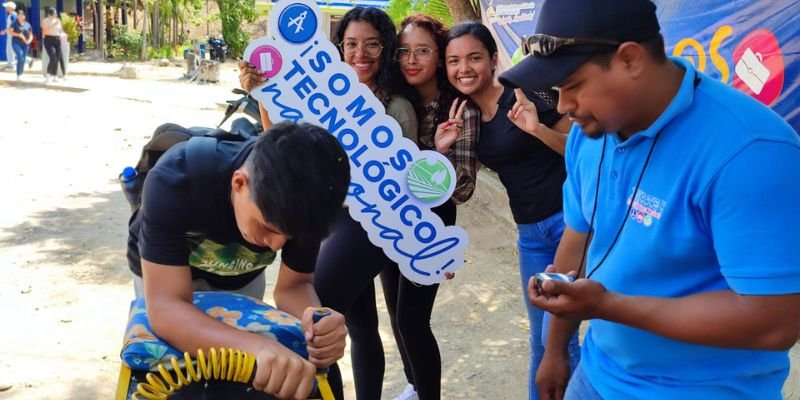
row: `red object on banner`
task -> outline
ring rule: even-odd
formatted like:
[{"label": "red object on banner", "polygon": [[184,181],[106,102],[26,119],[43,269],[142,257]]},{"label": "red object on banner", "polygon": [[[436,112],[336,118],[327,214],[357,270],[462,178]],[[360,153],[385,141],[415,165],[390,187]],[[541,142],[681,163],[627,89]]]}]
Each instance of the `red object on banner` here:
[{"label": "red object on banner", "polygon": [[736,47],[733,52],[733,59],[735,63],[733,86],[747,93],[766,105],[772,105],[779,97],[783,88],[785,67],[780,46],[776,38],[769,29],[759,29],[748,34]]}]

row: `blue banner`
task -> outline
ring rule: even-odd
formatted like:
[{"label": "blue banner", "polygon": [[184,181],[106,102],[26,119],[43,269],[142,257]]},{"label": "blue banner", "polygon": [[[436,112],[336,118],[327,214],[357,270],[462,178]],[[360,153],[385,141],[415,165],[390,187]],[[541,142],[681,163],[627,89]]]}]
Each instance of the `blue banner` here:
[{"label": "blue banner", "polygon": [[[800,133],[800,49],[800,26],[796,17],[800,14],[800,2],[793,0],[705,0],[655,0],[663,34],[667,44],[667,54],[687,58],[701,71],[739,89],[767,105],[785,118]],[[511,59],[518,52],[520,37],[534,33],[537,10],[544,0],[480,0],[486,20],[500,42],[501,48]]]}]

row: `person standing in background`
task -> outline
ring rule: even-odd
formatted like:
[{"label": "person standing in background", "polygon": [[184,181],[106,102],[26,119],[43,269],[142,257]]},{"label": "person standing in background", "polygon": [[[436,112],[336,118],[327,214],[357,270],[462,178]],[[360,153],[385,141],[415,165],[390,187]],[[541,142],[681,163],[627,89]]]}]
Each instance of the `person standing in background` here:
[{"label": "person standing in background", "polygon": [[[31,43],[33,39],[33,34],[31,25],[26,20],[26,16],[24,10],[19,10],[17,13],[17,18],[10,28],[10,34],[12,38],[12,47],[14,51],[16,59],[16,69],[17,81],[20,81],[24,70],[24,66]],[[30,68],[31,61],[28,62]]]},{"label": "person standing in background", "polygon": [[45,83],[54,82],[58,82],[58,66],[60,65],[65,77],[66,71],[61,49],[61,36],[64,32],[61,22],[57,16],[56,9],[51,7],[47,11],[47,16],[41,23],[44,39],[44,47],[47,52],[49,60],[46,74]]},{"label": "person standing in background", "polygon": [[10,34],[10,27],[15,22],[17,17],[16,10],[16,4],[12,1],[8,1],[2,4],[5,9],[7,14],[6,19],[6,29],[0,31],[0,35],[7,35],[6,48],[7,68],[14,68],[16,65],[15,60],[16,60],[12,44],[13,39]]}]

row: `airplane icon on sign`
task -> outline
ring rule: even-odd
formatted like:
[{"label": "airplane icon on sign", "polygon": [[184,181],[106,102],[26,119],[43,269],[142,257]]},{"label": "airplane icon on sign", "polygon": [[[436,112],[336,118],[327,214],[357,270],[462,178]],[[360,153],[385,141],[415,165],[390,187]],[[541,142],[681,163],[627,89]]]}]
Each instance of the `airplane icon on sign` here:
[{"label": "airplane icon on sign", "polygon": [[308,11],[303,11],[298,17],[290,19],[290,20],[287,26],[291,27],[292,26],[296,26],[294,34],[295,33],[296,34],[302,31],[303,31],[303,23],[307,15]]}]

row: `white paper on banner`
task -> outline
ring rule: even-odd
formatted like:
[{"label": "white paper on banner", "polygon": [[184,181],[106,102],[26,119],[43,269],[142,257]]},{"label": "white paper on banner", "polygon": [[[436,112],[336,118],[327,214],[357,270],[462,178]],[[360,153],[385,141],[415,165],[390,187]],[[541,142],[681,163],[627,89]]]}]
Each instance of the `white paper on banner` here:
[{"label": "white paper on banner", "polygon": [[770,76],[770,71],[763,63],[763,59],[761,53],[755,53],[748,47],[735,67],[735,72],[740,79],[756,94],[760,94],[767,82]]},{"label": "white paper on banner", "polygon": [[447,202],[455,189],[456,175],[451,162],[437,151],[420,151],[415,143],[403,137],[399,124],[386,114],[383,106],[365,84],[360,83],[352,68],[340,60],[338,51],[321,30],[322,15],[315,2],[304,0],[284,0],[277,3],[268,19],[275,38],[258,38],[249,44],[244,53],[244,59],[259,69],[268,82],[251,90],[251,95],[263,104],[274,122],[285,120],[312,123],[323,127],[336,137],[349,156],[351,168],[351,181],[346,200],[351,216],[362,224],[372,243],[382,248],[388,257],[398,264],[403,275],[411,281],[427,285],[444,281],[444,272],[454,272],[464,265],[463,255],[468,242],[466,232],[458,226],[445,226],[431,208]]}]

